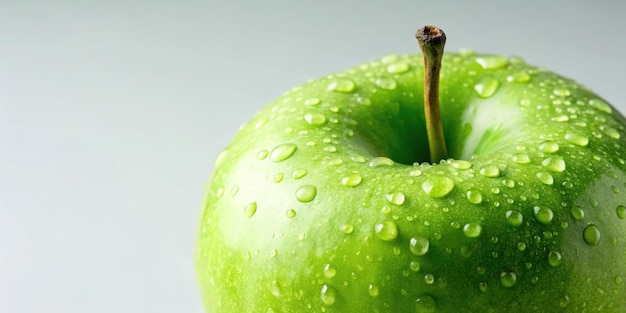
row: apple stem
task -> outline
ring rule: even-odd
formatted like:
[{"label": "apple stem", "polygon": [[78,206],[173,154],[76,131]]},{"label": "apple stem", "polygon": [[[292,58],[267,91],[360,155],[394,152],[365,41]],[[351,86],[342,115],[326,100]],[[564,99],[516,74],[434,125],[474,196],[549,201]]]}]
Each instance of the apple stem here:
[{"label": "apple stem", "polygon": [[446,38],[445,33],[437,27],[433,26],[424,26],[417,31],[415,35],[423,55],[424,65],[424,108],[427,134],[430,153],[430,160],[432,164],[448,157],[444,134],[441,119],[439,93],[439,84],[441,64]]}]

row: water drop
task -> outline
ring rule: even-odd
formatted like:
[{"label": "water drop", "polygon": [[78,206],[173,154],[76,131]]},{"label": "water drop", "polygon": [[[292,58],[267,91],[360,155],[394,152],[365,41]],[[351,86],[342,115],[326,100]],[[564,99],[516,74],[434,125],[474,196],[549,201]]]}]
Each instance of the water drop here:
[{"label": "water drop", "polygon": [[478,81],[474,86],[474,89],[477,95],[482,98],[488,98],[492,96],[497,90],[499,86],[499,81],[494,78],[489,76],[485,76]]},{"label": "water drop", "polygon": [[323,304],[327,306],[331,306],[335,304],[336,300],[336,294],[335,290],[331,287],[327,285],[323,285],[320,292],[320,297]]},{"label": "water drop", "polygon": [[244,215],[246,218],[250,218],[256,213],[257,209],[257,203],[255,202],[251,202],[253,203],[250,203],[244,207]]},{"label": "water drop", "polygon": [[545,159],[541,164],[549,170],[550,170],[554,172],[562,172],[566,169],[566,165],[562,157],[556,156],[552,157],[550,157]]},{"label": "water drop", "polygon": [[454,186],[454,182],[450,178],[443,176],[432,176],[425,181],[422,185],[422,189],[430,196],[434,198],[441,198],[447,195],[453,190]]},{"label": "water drop", "polygon": [[270,153],[266,150],[265,149],[258,151],[257,156],[256,156],[258,160],[262,160],[266,158],[269,154]]},{"label": "water drop", "polygon": [[386,90],[392,90],[396,88],[397,84],[395,80],[391,78],[384,77],[380,77],[375,79],[374,83],[379,87]]},{"label": "water drop", "polygon": [[552,121],[559,122],[564,122],[569,121],[569,116],[568,116],[564,114],[560,114],[560,115],[555,116],[551,118]]},{"label": "water drop", "polygon": [[560,264],[561,266],[562,258],[562,254],[556,251],[550,251],[548,255],[548,260],[549,264],[553,267],[558,267]]},{"label": "water drop", "polygon": [[350,224],[345,224],[341,226],[340,229],[341,232],[347,235],[353,233],[354,229],[354,226]]},{"label": "water drop", "polygon": [[304,104],[310,106],[319,104],[322,101],[318,98],[309,98],[304,101]]},{"label": "water drop", "polygon": [[376,224],[374,229],[375,231],[375,235],[380,239],[384,241],[391,241],[395,239],[398,235],[398,229],[396,223],[392,221],[383,221],[383,222]]},{"label": "water drop", "polygon": [[479,173],[484,176],[487,177],[499,177],[501,173],[500,172],[499,168],[495,165],[491,164],[488,165],[480,169]]},{"label": "water drop", "polygon": [[626,219],[626,206],[622,205],[618,205],[616,209],[617,216],[621,219]]},{"label": "water drop", "polygon": [[523,222],[523,216],[521,212],[517,210],[509,210],[505,213],[506,219],[508,224],[515,227],[520,226]]},{"label": "water drop", "polygon": [[571,93],[569,89],[563,88],[557,88],[553,90],[553,94],[557,95],[558,96],[566,97],[571,95]]},{"label": "water drop", "polygon": [[426,295],[425,295],[418,297],[416,300],[416,313],[433,313],[437,311],[437,304],[434,298],[430,296]]},{"label": "water drop", "polygon": [[422,171],[420,170],[411,170],[409,173],[410,176],[412,176],[416,177],[422,175]]},{"label": "water drop", "polygon": [[240,189],[241,188],[237,185],[235,185],[231,188],[230,193],[231,197],[235,197],[239,191]]},{"label": "water drop", "polygon": [[556,142],[547,140],[541,143],[538,147],[540,151],[547,153],[554,153],[558,151],[560,147],[559,146]]},{"label": "water drop", "polygon": [[583,238],[585,242],[589,245],[597,245],[599,242],[601,235],[599,228],[596,225],[592,224],[588,224],[583,231]]},{"label": "water drop", "polygon": [[496,55],[492,56],[482,56],[475,59],[476,62],[484,69],[495,69],[502,68],[508,65],[508,63],[507,59],[501,56],[497,56]]},{"label": "water drop", "polygon": [[483,199],[482,194],[479,190],[475,189],[471,189],[467,191],[466,196],[466,197],[470,203],[474,204],[478,204],[482,203]]},{"label": "water drop", "polygon": [[614,139],[619,139],[621,136],[620,132],[616,129],[609,126],[601,126],[600,129],[601,131],[610,137]]},{"label": "water drop", "polygon": [[430,285],[434,283],[435,279],[434,275],[432,274],[427,274],[424,276],[424,280],[426,284]]},{"label": "water drop", "polygon": [[482,226],[479,224],[475,222],[472,222],[465,224],[463,228],[464,235],[470,238],[474,238],[479,237],[482,231]]},{"label": "water drop", "polygon": [[307,123],[311,125],[320,125],[325,123],[326,121],[326,116],[320,113],[312,113],[308,114],[305,114],[304,118]]},{"label": "water drop", "polygon": [[273,180],[275,183],[279,183],[283,180],[284,176],[284,173],[278,173],[274,176]]},{"label": "water drop", "polygon": [[380,291],[378,286],[371,284],[368,287],[368,293],[370,297],[376,297],[378,296]]},{"label": "water drop", "polygon": [[418,272],[421,266],[421,264],[417,261],[411,261],[409,265],[409,269],[414,272]]},{"label": "water drop", "polygon": [[472,167],[472,163],[468,161],[464,160],[455,160],[451,161],[451,164],[454,168],[464,170],[470,169]]},{"label": "water drop", "polygon": [[307,175],[308,171],[305,169],[297,169],[292,172],[292,177],[297,180],[297,179],[301,179],[303,177]]},{"label": "water drop", "polygon": [[394,161],[386,157],[375,157],[370,161],[369,166],[373,167],[384,166],[390,166],[394,165]]},{"label": "water drop", "polygon": [[508,288],[514,286],[517,281],[517,277],[515,273],[513,272],[502,272],[500,275],[500,281],[503,287]]},{"label": "water drop", "polygon": [[354,82],[351,80],[347,78],[338,78],[333,81],[328,85],[327,89],[330,91],[338,92],[343,93],[350,93],[354,91],[356,86]]},{"label": "water drop", "polygon": [[543,224],[547,224],[551,223],[552,220],[554,215],[552,210],[548,208],[536,206],[532,209],[534,210],[535,217],[539,222]]},{"label": "water drop", "polygon": [[404,62],[398,62],[390,64],[389,64],[386,69],[388,73],[395,74],[399,74],[407,72],[410,68],[408,64]]},{"label": "water drop", "polygon": [[562,297],[561,298],[559,303],[561,307],[567,307],[569,304],[571,300],[570,300],[569,296],[565,295]]},{"label": "water drop", "polygon": [[337,272],[336,268],[330,264],[326,264],[323,269],[323,273],[325,277],[330,279],[331,278],[335,277]]},{"label": "water drop", "polygon": [[270,289],[271,294],[276,297],[281,297],[282,295],[281,287],[280,286],[278,282],[274,280],[274,281],[271,282]]},{"label": "water drop", "polygon": [[488,284],[485,282],[479,282],[479,290],[481,290],[483,292],[487,291],[488,287]]},{"label": "water drop", "polygon": [[581,146],[587,146],[589,142],[588,136],[587,138],[586,136],[576,133],[569,132],[565,134],[564,139],[573,144]]},{"label": "water drop", "polygon": [[554,179],[552,175],[551,174],[547,172],[541,171],[536,174],[536,177],[543,183],[547,185],[551,185],[554,183]]},{"label": "water drop", "polygon": [[290,218],[294,218],[296,215],[296,211],[292,209],[288,209],[286,212],[286,217]]},{"label": "water drop", "polygon": [[582,220],[584,218],[585,214],[584,210],[581,208],[577,206],[573,206],[570,210],[570,213],[574,219],[578,220]]},{"label": "water drop", "polygon": [[612,109],[610,105],[606,102],[600,99],[591,99],[589,102],[590,106],[591,106],[597,110],[606,113],[612,113]]},{"label": "water drop", "polygon": [[513,82],[524,83],[529,81],[531,77],[530,76],[527,72],[523,71],[520,71],[513,74],[507,76],[507,81],[509,82]]},{"label": "water drop", "polygon": [[405,199],[405,195],[401,192],[397,191],[397,192],[390,193],[386,195],[386,199],[389,203],[397,205],[400,205],[404,204]]},{"label": "water drop", "polygon": [[421,256],[424,255],[428,252],[430,243],[428,239],[424,237],[414,237],[410,239],[410,241],[409,248],[412,253],[417,256]]},{"label": "water drop", "polygon": [[343,185],[349,187],[354,187],[360,185],[362,181],[362,176],[358,173],[352,173],[341,179],[342,186]]},{"label": "water drop", "polygon": [[304,203],[314,200],[317,194],[317,190],[315,186],[311,185],[305,185],[298,188],[295,195],[297,200]]},{"label": "water drop", "polygon": [[524,153],[519,153],[514,155],[513,154],[512,161],[518,164],[527,164],[531,162],[531,161],[528,155]]}]

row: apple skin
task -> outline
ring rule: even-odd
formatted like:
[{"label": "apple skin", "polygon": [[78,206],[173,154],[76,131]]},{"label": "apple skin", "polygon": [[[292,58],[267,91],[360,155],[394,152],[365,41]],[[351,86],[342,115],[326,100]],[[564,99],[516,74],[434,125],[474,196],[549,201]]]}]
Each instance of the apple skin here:
[{"label": "apple skin", "polygon": [[243,126],[230,145],[219,156],[206,191],[197,242],[196,269],[206,312],[544,312],[626,312],[626,164],[625,118],[590,90],[558,75],[526,64],[522,59],[466,52],[444,55],[440,86],[442,118],[450,159],[429,165],[423,110],[423,67],[421,55],[394,55],[309,82],[282,95]]}]

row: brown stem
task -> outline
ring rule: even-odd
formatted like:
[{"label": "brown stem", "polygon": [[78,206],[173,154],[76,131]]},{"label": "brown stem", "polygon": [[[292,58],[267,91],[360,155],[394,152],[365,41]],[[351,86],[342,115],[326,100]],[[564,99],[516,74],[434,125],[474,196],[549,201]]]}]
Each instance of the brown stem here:
[{"label": "brown stem", "polygon": [[448,157],[441,119],[439,95],[439,81],[441,65],[446,38],[445,33],[440,29],[434,26],[424,26],[417,31],[415,35],[423,54],[424,64],[424,105],[425,117],[431,163],[435,163]]}]

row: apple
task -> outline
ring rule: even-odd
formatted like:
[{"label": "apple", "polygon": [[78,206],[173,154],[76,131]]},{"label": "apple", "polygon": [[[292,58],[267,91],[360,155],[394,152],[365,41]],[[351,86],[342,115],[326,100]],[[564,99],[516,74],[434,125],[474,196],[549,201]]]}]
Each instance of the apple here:
[{"label": "apple", "polygon": [[574,81],[526,63],[520,58],[467,52],[442,54],[445,36],[435,27],[424,27],[417,35],[423,54],[391,55],[306,83],[283,94],[244,125],[227,148],[220,153],[206,191],[197,239],[196,268],[206,312],[224,313],[241,312],[442,312],[626,312],[626,119],[605,100]]}]

